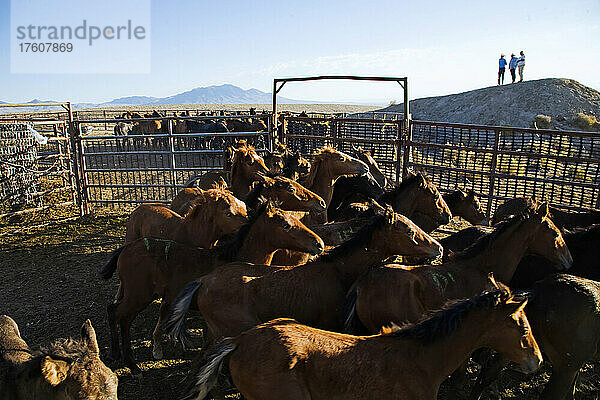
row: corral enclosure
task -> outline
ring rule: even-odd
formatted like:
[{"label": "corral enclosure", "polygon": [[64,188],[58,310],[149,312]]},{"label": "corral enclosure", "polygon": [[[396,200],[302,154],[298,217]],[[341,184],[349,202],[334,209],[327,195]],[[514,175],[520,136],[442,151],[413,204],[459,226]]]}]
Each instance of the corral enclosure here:
[{"label": "corral enclosure", "polygon": [[[600,192],[598,164],[600,140],[597,136],[578,132],[549,131],[405,120],[402,113],[331,113],[281,113],[277,121],[270,112],[254,118],[269,119],[269,129],[263,132],[236,132],[225,135],[210,133],[174,133],[173,121],[184,119],[232,119],[249,117],[246,113],[191,110],[189,117],[180,117],[180,110],[166,110],[161,117],[143,118],[148,121],[164,120],[171,131],[126,137],[114,135],[114,127],[125,110],[78,112],[70,122],[66,114],[42,116],[38,114],[15,117],[11,122],[32,123],[34,128],[50,138],[49,145],[36,145],[42,173],[50,159],[61,158],[71,180],[60,178],[66,184],[32,201],[31,209],[75,201],[92,214],[73,221],[6,235],[0,244],[7,257],[0,263],[7,272],[0,291],[10,299],[2,311],[15,316],[22,327],[24,337],[34,345],[59,336],[76,335],[83,319],[91,318],[98,332],[101,348],[107,349],[109,335],[105,322],[105,302],[110,301],[116,290],[118,280],[99,283],[95,271],[110,251],[122,244],[127,211],[140,202],[153,201],[168,202],[189,177],[195,174],[224,167],[224,148],[238,138],[250,139],[259,149],[270,149],[277,138],[307,156],[324,144],[348,151],[353,145],[371,149],[386,175],[393,181],[401,180],[402,174],[412,169],[424,170],[442,190],[451,190],[458,186],[475,189],[491,213],[503,198],[529,194],[548,199],[558,206],[575,209],[596,207]],[[120,364],[113,365],[119,375],[119,398],[130,399],[152,398],[177,399],[182,380],[188,373],[192,353],[170,348],[164,361],[153,362],[148,338],[155,322],[156,307],[150,307],[135,322],[133,344],[145,376],[139,381]],[[526,383],[519,374],[504,372],[500,379],[501,392],[493,391],[488,398],[534,399],[547,377],[547,369],[543,369]],[[598,388],[597,366],[588,363],[578,383],[578,398],[597,399]],[[192,326],[204,326],[195,315]],[[454,398],[442,390],[440,399]],[[40,174],[43,185],[51,176]],[[212,138],[227,139],[212,143]]]},{"label": "corral enclosure", "polygon": [[[6,115],[2,119],[34,124],[54,133],[48,145],[40,146],[39,152],[61,161],[57,174],[62,174],[63,189],[72,190],[71,202],[75,197],[84,213],[94,207],[109,206],[116,207],[146,202],[169,202],[191,177],[207,171],[223,169],[226,165],[227,148],[239,139],[246,139],[260,151],[271,150],[277,140],[308,157],[321,146],[331,146],[346,152],[356,146],[371,150],[382,170],[392,182],[397,182],[412,169],[426,172],[441,190],[446,191],[459,187],[473,189],[481,199],[489,216],[506,199],[521,196],[530,196],[548,200],[557,207],[574,210],[600,207],[600,136],[592,133],[472,125],[412,120],[401,113],[383,113],[375,112],[351,114],[293,113],[289,112],[279,113],[276,125],[273,114],[267,112],[251,115],[247,112],[188,110],[184,117],[181,110],[164,110],[159,117],[142,118],[144,122],[161,121],[162,129],[143,135],[119,136],[114,133],[116,123],[130,120],[119,119],[121,110],[77,112],[72,121],[58,119],[69,114],[59,114],[44,121],[36,121],[40,116]],[[268,129],[257,132],[177,132],[174,126],[180,121],[223,121],[247,118],[262,120]]]}]

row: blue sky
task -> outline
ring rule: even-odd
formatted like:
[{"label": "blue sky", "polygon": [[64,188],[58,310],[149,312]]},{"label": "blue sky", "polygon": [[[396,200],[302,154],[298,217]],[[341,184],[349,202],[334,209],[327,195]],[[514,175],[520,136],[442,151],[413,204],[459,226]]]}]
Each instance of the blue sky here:
[{"label": "blue sky", "polygon": [[[572,78],[600,90],[600,0],[568,1],[515,1],[511,2],[469,1],[334,1],[216,1],[154,0],[151,4],[151,74],[11,74],[9,49],[10,33],[10,0],[0,0],[0,100],[15,102],[38,98],[45,99],[99,102],[130,95],[167,96],[196,87],[224,83],[270,91],[273,77],[338,74],[409,76],[410,98],[453,93],[495,84],[499,54],[525,50],[527,57],[525,79],[552,77]],[[393,84],[335,83],[288,84],[281,93],[284,97],[325,101],[388,101],[401,98],[401,91]],[[60,0],[53,2],[59,10]],[[107,9],[108,14],[119,10]]]}]

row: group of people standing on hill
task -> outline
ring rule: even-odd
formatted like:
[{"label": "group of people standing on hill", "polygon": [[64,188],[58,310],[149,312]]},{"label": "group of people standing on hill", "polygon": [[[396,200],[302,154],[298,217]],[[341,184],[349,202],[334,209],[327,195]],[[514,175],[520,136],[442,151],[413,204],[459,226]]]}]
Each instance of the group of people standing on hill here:
[{"label": "group of people standing on hill", "polygon": [[525,64],[525,55],[523,51],[520,51],[520,57],[516,57],[514,53],[511,54],[511,58],[509,62],[505,59],[505,55],[501,54],[499,61],[498,85],[504,84],[504,77],[505,71],[507,64],[511,74],[513,84],[516,80],[516,70],[518,70],[519,78],[519,82],[523,82],[523,72]]}]

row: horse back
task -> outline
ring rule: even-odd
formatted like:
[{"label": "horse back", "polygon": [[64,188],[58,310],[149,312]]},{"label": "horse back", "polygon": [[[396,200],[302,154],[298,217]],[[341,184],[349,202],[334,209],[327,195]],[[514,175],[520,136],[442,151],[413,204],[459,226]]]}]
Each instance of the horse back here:
[{"label": "horse back", "polygon": [[31,352],[29,347],[26,342],[22,339],[16,322],[11,318],[3,314],[0,318],[0,362],[7,362],[11,364],[19,364],[28,360],[31,358]]},{"label": "horse back", "polygon": [[593,358],[600,359],[600,283],[595,281],[564,274],[555,274],[537,283],[533,289],[533,295],[526,308],[526,312],[536,338],[542,350],[553,363],[562,363],[569,359],[571,363],[584,362]]}]

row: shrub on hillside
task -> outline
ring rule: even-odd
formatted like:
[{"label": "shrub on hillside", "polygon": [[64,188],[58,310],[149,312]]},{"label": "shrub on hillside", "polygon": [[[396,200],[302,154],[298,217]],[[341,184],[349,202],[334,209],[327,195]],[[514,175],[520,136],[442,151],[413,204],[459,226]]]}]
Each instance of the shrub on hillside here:
[{"label": "shrub on hillside", "polygon": [[532,124],[534,128],[543,129],[549,129],[551,126],[552,118],[549,116],[541,114],[538,114],[534,119]]},{"label": "shrub on hillside", "polygon": [[587,115],[581,112],[574,117],[573,121],[574,125],[583,130],[586,131],[598,130],[600,126],[600,122],[596,118],[595,116],[591,115]]}]

